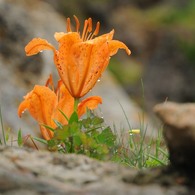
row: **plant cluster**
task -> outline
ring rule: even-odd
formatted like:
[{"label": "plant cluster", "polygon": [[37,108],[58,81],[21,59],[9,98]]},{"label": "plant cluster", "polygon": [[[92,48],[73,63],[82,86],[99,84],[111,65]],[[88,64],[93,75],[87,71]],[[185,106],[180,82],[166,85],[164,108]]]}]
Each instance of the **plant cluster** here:
[{"label": "plant cluster", "polygon": [[27,56],[35,55],[43,50],[52,50],[54,54],[54,62],[58,71],[60,79],[56,88],[53,82],[52,76],[51,74],[45,85],[46,86],[35,85],[34,89],[25,96],[18,109],[18,114],[21,118],[22,113],[27,109],[33,118],[38,122],[44,141],[41,141],[48,145],[48,150],[58,150],[62,152],[86,154],[99,159],[103,159],[105,154],[108,154],[110,150],[114,145],[115,137],[110,128],[102,125],[104,121],[99,117],[89,114],[93,110],[98,107],[98,104],[102,103],[102,98],[99,96],[84,97],[94,86],[108,65],[111,57],[117,53],[118,49],[124,49],[129,56],[131,53],[127,46],[123,43],[117,40],[113,40],[114,30],[106,34],[97,37],[101,23],[97,22],[95,30],[93,31],[91,18],[85,20],[82,34],[80,31],[80,23],[77,17],[75,15],[74,17],[76,25],[75,31],[72,31],[70,18],[67,19],[67,33],[61,32],[56,32],[54,36],[59,44],[59,48],[57,49],[46,40],[39,38],[35,38],[30,41],[25,48]]},{"label": "plant cluster", "polygon": [[[19,146],[23,146],[28,139],[32,140],[33,145],[38,149],[35,141],[39,141],[47,146],[48,150],[53,151],[57,151],[61,153],[71,153],[84,154],[94,158],[103,160],[110,159],[113,161],[127,164],[132,167],[142,168],[162,164],[166,164],[167,157],[165,152],[160,149],[161,145],[161,137],[155,141],[151,140],[149,143],[145,143],[145,134],[139,129],[131,129],[130,124],[128,133],[129,141],[125,147],[113,130],[106,125],[103,118],[96,115],[94,111],[102,101],[101,96],[85,96],[94,86],[108,65],[111,57],[117,53],[119,49],[124,49],[129,56],[131,52],[124,43],[117,40],[113,40],[114,30],[101,36],[97,36],[100,28],[100,23],[98,22],[94,31],[93,31],[91,18],[85,20],[82,34],[79,32],[80,24],[78,18],[74,16],[76,27],[72,32],[70,18],[67,19],[67,33],[61,32],[57,32],[54,36],[59,44],[58,50],[46,40],[39,38],[35,38],[30,41],[25,48],[26,56],[34,55],[45,50],[52,50],[54,54],[54,62],[59,74],[59,82],[55,85],[51,74],[44,86],[40,85],[35,85],[33,89],[25,96],[18,108],[18,114],[20,118],[24,111],[28,110],[30,114],[38,123],[42,137],[34,137],[30,135],[23,136],[21,130],[18,131],[18,137],[17,141]],[[2,116],[0,111],[0,115],[3,137],[0,141],[0,145],[6,145],[9,138],[9,133],[5,133],[3,126]],[[154,156],[151,153],[151,148],[156,148]]]}]

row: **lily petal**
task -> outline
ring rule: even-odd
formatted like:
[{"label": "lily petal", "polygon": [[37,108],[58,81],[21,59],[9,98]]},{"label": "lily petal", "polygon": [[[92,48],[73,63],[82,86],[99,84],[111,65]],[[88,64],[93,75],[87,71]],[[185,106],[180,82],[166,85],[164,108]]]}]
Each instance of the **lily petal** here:
[{"label": "lily petal", "polygon": [[56,107],[57,101],[57,97],[54,92],[47,87],[43,86],[40,86],[36,85],[33,90],[24,97],[24,101],[19,105],[18,112],[18,114],[21,118],[22,113],[27,109],[30,113],[33,118],[39,123],[41,132],[43,137],[47,140],[51,139],[53,136],[53,132],[41,125],[45,124],[52,127],[55,126],[52,124],[54,124],[52,120],[51,121],[51,116],[55,107]]},{"label": "lily petal", "polygon": [[60,111],[62,111],[66,116],[68,118],[72,115],[74,108],[74,98],[73,98],[63,84],[60,88],[60,98],[57,106],[52,116],[52,119],[56,119],[58,121],[62,124],[64,125],[68,123],[68,122],[64,116],[62,115]]},{"label": "lily petal", "polygon": [[84,114],[86,113],[87,109],[87,108],[91,110],[95,110],[93,109],[97,108],[98,104],[102,104],[102,98],[99,96],[93,96],[89,97],[80,102],[78,106],[78,116],[80,117]]},{"label": "lily petal", "polygon": [[68,33],[62,37],[59,41],[59,51],[56,62],[58,63],[56,65],[60,76],[66,87],[71,93],[72,97],[73,96],[77,87],[78,79],[78,72],[76,64],[74,62],[71,53],[72,55],[72,46],[76,43],[81,42],[81,40],[79,34],[76,32],[72,33]]},{"label": "lily petal", "polygon": [[81,94],[80,95],[81,97],[85,95],[87,92],[91,90],[101,76],[101,75],[107,66],[109,62],[110,58],[110,53],[108,45],[107,38],[105,37],[100,37],[93,40],[93,48],[89,57],[88,55],[88,58],[90,58],[90,64],[88,65],[90,70],[91,71],[88,71],[87,75],[85,78],[85,82],[83,86],[83,90]]},{"label": "lily petal", "polygon": [[54,38],[59,42],[61,38],[65,35],[67,34],[63,32],[57,32],[54,34]]},{"label": "lily petal", "polygon": [[49,140],[53,138],[54,132],[51,131],[45,127],[41,125],[40,126],[40,130],[42,135],[45,140]]},{"label": "lily petal", "polygon": [[24,101],[19,105],[18,111],[18,115],[21,116],[21,115],[26,109],[29,110],[29,111],[33,118],[39,122],[39,124],[44,124],[51,125],[51,114],[52,114],[57,102],[57,97],[54,92],[47,87],[43,86],[36,85],[33,90],[24,97]]},{"label": "lily petal", "polygon": [[[74,44],[71,51],[73,62],[73,63],[77,65],[78,76],[79,77],[74,79],[75,75],[75,72],[71,72],[72,74],[71,78],[73,78],[73,81],[76,80],[78,81],[76,83],[74,82],[72,85],[75,87],[75,94],[73,94],[74,97],[78,97],[80,96],[85,85],[85,82],[90,70],[92,62],[91,63],[92,58],[88,56],[91,56],[92,50],[94,46],[95,45],[89,42],[82,42],[80,43]],[[73,85],[74,84],[75,84],[77,85]]]},{"label": "lily petal", "polygon": [[26,45],[25,50],[27,56],[35,55],[36,54],[42,51],[43,50],[53,50],[55,53],[55,49],[47,40],[39,38],[35,38],[33,39]]},{"label": "lily petal", "polygon": [[113,40],[109,42],[108,43],[108,44],[110,52],[110,56],[112,56],[116,54],[119,48],[120,49],[125,49],[126,52],[129,56],[131,53],[131,52],[128,48],[124,43],[117,40]]}]

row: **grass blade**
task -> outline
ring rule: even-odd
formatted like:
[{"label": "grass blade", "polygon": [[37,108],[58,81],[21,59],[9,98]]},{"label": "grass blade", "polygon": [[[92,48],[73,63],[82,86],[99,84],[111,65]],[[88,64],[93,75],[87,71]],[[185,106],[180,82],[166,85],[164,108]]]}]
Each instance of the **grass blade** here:
[{"label": "grass blade", "polygon": [[47,141],[41,138],[35,137],[33,137],[31,138],[39,142],[47,145],[49,143]]},{"label": "grass blade", "polygon": [[23,141],[21,129],[20,128],[18,132],[18,136],[17,143],[18,141],[18,146],[23,146]]},{"label": "grass blade", "polygon": [[1,105],[0,107],[0,119],[2,131],[3,139],[3,145],[6,146],[6,141],[5,132],[3,124],[2,114],[1,109]]}]

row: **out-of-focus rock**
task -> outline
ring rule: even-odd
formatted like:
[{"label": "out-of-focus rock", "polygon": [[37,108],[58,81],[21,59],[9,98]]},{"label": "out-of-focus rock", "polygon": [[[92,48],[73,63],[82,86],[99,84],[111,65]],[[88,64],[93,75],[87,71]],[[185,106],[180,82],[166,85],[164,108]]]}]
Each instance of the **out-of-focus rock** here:
[{"label": "out-of-focus rock", "polygon": [[195,166],[194,168],[195,160],[195,122],[194,118],[195,114],[195,104],[193,103],[188,103],[182,104],[171,102],[167,102],[165,103],[156,105],[154,108],[154,111],[159,118],[160,118],[164,125],[164,128],[163,128],[165,140],[167,143],[170,155],[170,160],[172,165],[179,168],[181,170],[188,170],[191,174],[195,174]]},{"label": "out-of-focus rock", "polygon": [[176,172],[172,172],[166,167],[145,170],[139,171],[135,169],[108,162],[101,162],[82,155],[54,153],[43,151],[28,150],[24,148],[17,148],[12,147],[8,148],[0,148],[0,195],[40,195],[44,194],[51,195],[64,195],[69,194],[77,195],[81,194],[90,195],[94,194],[109,195],[123,195],[130,194],[149,195],[153,194],[158,195],[176,195],[181,194],[183,195],[194,194],[194,182]]},{"label": "out-of-focus rock", "polygon": [[[170,3],[163,3],[158,6],[149,8],[146,10],[141,10],[134,6],[120,6],[110,13],[111,17],[107,17],[110,25],[117,26],[117,38],[120,38],[128,44],[132,50],[132,56],[142,64],[142,71],[139,78],[132,84],[125,83],[124,86],[129,94],[137,100],[142,94],[140,81],[140,76],[143,82],[145,103],[147,111],[151,111],[153,106],[159,102],[165,101],[168,97],[169,101],[186,102],[195,101],[195,89],[191,87],[191,83],[195,82],[195,73],[193,52],[194,50],[194,36],[193,23],[188,22],[188,24],[182,23],[178,20],[179,25],[177,25],[177,21],[171,21],[171,12],[176,6],[174,6]],[[189,5],[185,5],[181,10],[177,7],[178,11],[178,15],[183,13],[182,11],[185,7],[186,11]]]}]

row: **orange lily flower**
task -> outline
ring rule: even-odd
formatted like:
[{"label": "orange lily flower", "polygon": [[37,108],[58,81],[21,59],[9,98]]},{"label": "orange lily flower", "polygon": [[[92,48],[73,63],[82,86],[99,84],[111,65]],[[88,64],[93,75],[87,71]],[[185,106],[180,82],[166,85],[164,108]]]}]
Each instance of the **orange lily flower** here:
[{"label": "orange lily flower", "polygon": [[76,24],[76,31],[72,33],[71,27],[70,18],[67,19],[67,33],[60,32],[56,32],[54,36],[59,43],[59,48],[57,51],[54,46],[49,43],[44,39],[39,38],[35,38],[30,41],[25,48],[26,55],[29,56],[34,55],[38,53],[43,50],[52,50],[54,53],[54,61],[60,76],[62,80],[69,92],[73,97],[78,98],[82,97],[91,90],[96,83],[107,66],[109,62],[111,56],[115,55],[119,49],[125,49],[127,54],[130,55],[131,52],[128,48],[124,43],[117,40],[113,40],[114,30],[106,34],[96,37],[94,37],[98,35],[100,25],[99,21],[96,25],[94,32],[92,32],[92,18],[85,20],[82,35],[79,31],[80,24],[78,19],[75,15],[74,17]]},{"label": "orange lily flower", "polygon": [[[55,119],[64,125],[68,124],[67,120],[62,114],[59,110],[60,110],[69,118],[74,111],[74,99],[67,90],[61,81],[58,82],[58,86],[55,91],[53,85],[51,90],[48,85],[52,83],[52,77],[50,77],[46,85],[46,86],[35,85],[34,89],[25,96],[18,109],[18,114],[20,118],[22,114],[27,108],[33,118],[39,123],[40,127],[41,133],[44,139],[49,140],[53,137],[53,132],[44,126],[45,125],[52,127],[54,130],[57,126],[53,120]],[[78,116],[80,117],[86,112],[87,108],[92,110],[96,108],[102,101],[101,97],[97,96],[93,96],[85,99],[81,101],[78,105]]]}]

